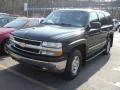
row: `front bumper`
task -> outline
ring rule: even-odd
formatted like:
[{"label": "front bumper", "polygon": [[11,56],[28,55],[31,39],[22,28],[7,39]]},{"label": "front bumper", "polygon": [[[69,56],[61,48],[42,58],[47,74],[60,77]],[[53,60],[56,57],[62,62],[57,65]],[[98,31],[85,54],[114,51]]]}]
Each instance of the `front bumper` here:
[{"label": "front bumper", "polygon": [[35,59],[32,58],[32,59],[18,54],[18,51],[16,54],[15,51],[12,51],[12,47],[6,47],[8,48],[8,52],[11,57],[15,60],[19,62],[23,62],[33,65],[44,68],[44,69],[48,69],[50,71],[60,72],[64,72],[65,68],[66,68],[66,64],[67,60],[59,60],[59,58],[57,62],[56,59],[54,63],[54,60],[52,63],[50,60],[48,61],[39,60]]}]

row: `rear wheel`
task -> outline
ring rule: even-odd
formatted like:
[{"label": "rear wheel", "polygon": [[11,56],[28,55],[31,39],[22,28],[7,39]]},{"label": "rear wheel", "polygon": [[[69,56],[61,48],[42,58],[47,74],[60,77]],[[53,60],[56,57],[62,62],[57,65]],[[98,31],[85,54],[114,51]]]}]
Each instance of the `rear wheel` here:
[{"label": "rear wheel", "polygon": [[103,54],[108,55],[110,53],[111,43],[111,39],[109,38],[105,47],[105,50]]},{"label": "rear wheel", "polygon": [[64,73],[67,79],[74,79],[79,73],[82,63],[82,59],[81,52],[79,50],[75,50],[69,55],[69,59],[68,57],[66,68]]},{"label": "rear wheel", "polygon": [[119,25],[118,30],[120,33],[120,27]]}]

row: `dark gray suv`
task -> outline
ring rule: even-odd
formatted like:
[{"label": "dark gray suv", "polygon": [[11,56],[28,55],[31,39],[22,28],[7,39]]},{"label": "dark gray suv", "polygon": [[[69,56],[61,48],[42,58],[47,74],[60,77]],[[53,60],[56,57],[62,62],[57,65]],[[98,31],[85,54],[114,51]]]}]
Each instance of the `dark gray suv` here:
[{"label": "dark gray suv", "polygon": [[57,10],[52,12],[42,23],[39,27],[29,28],[24,29],[26,30],[21,30],[13,32],[10,37],[10,42],[7,46],[10,56],[14,59],[22,64],[27,64],[34,65],[45,68],[49,70],[51,70],[64,73],[65,77],[69,79],[74,79],[79,73],[81,66],[85,64],[88,61],[94,58],[100,54],[102,53],[107,54],[109,54],[110,48],[112,47],[113,41],[113,37],[114,35],[112,29],[113,29],[113,25],[111,17],[109,13],[107,12],[97,10],[85,9],[65,9],[63,10]]}]

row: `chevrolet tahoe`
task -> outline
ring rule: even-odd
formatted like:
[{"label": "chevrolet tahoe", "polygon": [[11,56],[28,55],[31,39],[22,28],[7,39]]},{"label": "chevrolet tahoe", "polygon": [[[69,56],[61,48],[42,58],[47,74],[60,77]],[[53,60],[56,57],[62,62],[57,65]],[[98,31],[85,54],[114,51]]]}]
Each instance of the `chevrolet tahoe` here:
[{"label": "chevrolet tahoe", "polygon": [[11,33],[10,40],[9,44],[7,46],[9,53],[10,56],[15,60],[21,63],[29,64],[45,68],[49,70],[50,70],[63,73],[66,78],[70,79],[74,79],[79,73],[81,68],[86,62],[91,60],[97,56],[102,53],[105,54],[109,54],[111,48],[113,43],[113,38],[114,34],[112,28],[113,30],[113,25],[111,15],[107,12],[99,10],[85,9],[64,9],[60,10],[56,10],[54,11],[45,18],[41,23],[41,25],[37,27],[27,28],[25,30],[21,30],[17,31]]}]

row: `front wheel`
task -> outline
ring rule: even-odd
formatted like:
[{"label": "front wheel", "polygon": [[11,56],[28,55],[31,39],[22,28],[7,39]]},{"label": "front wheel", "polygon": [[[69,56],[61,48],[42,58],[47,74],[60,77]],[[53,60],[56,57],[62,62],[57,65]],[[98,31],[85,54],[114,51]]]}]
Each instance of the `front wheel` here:
[{"label": "front wheel", "polygon": [[65,75],[67,79],[74,79],[79,73],[82,63],[82,56],[80,51],[78,50],[74,50],[69,56],[67,62],[66,68],[64,74]]}]

